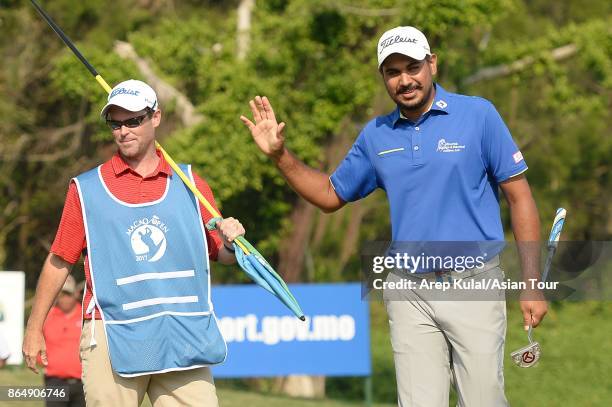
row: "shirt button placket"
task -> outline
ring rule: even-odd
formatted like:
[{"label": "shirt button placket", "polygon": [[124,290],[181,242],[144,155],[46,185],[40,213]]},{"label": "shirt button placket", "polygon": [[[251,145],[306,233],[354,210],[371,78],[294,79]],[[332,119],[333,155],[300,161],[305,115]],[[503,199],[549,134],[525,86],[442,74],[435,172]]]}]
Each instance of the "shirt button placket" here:
[{"label": "shirt button placket", "polygon": [[146,200],[146,195],[144,178],[139,178],[138,189],[139,187],[139,195],[142,201]]},{"label": "shirt button placket", "polygon": [[413,162],[415,165],[419,165],[423,163],[422,158],[422,148],[420,126],[415,126],[412,139],[412,146]]}]

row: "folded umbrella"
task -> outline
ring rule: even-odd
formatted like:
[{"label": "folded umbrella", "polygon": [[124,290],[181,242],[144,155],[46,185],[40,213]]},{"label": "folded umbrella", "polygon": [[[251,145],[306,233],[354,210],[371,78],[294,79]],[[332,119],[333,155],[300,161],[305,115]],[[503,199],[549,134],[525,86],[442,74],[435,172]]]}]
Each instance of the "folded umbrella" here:
[{"label": "folded umbrella", "polygon": [[[305,316],[297,301],[282,278],[257,250],[244,237],[239,236],[233,244],[237,261],[240,266],[254,282],[274,295],[282,302],[299,318],[304,322]],[[207,229],[212,230],[216,229],[216,223],[223,218],[218,217],[212,219],[206,225]]]}]

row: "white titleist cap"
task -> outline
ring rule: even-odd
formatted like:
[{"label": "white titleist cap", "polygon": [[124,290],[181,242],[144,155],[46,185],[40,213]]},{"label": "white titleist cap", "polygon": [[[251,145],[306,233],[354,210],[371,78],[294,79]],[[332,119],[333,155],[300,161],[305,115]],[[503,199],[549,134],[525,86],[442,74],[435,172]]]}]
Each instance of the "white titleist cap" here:
[{"label": "white titleist cap", "polygon": [[428,42],[424,34],[416,28],[409,26],[400,26],[387,31],[380,37],[378,44],[378,69],[387,57],[394,53],[402,54],[417,60],[423,60],[426,56],[431,54]]},{"label": "white titleist cap", "polygon": [[76,282],[73,276],[69,274],[66,279],[62,287],[61,291],[73,294],[76,292]]},{"label": "white titleist cap", "polygon": [[118,106],[132,112],[140,111],[148,107],[153,110],[157,110],[157,97],[155,92],[150,86],[143,82],[138,80],[131,79],[120,83],[114,87],[108,97],[107,103],[101,111],[101,116],[105,117],[109,107],[113,105]]}]

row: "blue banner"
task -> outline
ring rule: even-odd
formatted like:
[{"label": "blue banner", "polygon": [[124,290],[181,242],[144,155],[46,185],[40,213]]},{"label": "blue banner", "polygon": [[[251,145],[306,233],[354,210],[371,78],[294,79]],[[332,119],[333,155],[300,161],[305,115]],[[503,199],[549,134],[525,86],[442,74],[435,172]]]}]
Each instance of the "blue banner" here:
[{"label": "blue banner", "polygon": [[283,376],[292,374],[338,376],[369,376],[371,369],[368,302],[361,300],[361,283],[343,283],[339,284],[294,284],[288,285],[306,314],[306,321],[300,321],[272,295],[259,287],[251,285],[238,285],[212,286],[212,297],[220,328],[228,344],[228,356],[223,364],[213,367],[213,377],[221,378]]}]

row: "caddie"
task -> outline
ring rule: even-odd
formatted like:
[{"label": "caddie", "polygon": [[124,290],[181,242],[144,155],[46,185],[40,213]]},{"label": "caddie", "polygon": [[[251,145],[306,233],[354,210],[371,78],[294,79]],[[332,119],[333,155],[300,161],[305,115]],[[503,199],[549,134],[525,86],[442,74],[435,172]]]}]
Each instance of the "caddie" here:
[{"label": "caddie", "polygon": [[[73,178],[69,187],[58,231],[39,278],[32,312],[27,325],[23,351],[28,367],[37,373],[35,364],[38,353],[46,361],[42,327],[46,316],[72,267],[83,253],[87,288],[84,297],[84,320],[80,345],[84,391],[88,406],[139,406],[146,393],[154,406],[218,406],[216,392],[209,366],[225,360],[227,347],[218,328],[211,299],[210,260],[231,264],[236,262],[231,241],[246,232],[238,220],[229,217],[217,223],[217,231],[208,231],[204,226],[211,218],[155,146],[156,131],[163,117],[155,91],[143,81],[127,80],[114,87],[101,114],[110,128],[118,150],[110,160]],[[179,166],[214,207],[214,197],[207,183],[195,174],[189,165]]]}]

